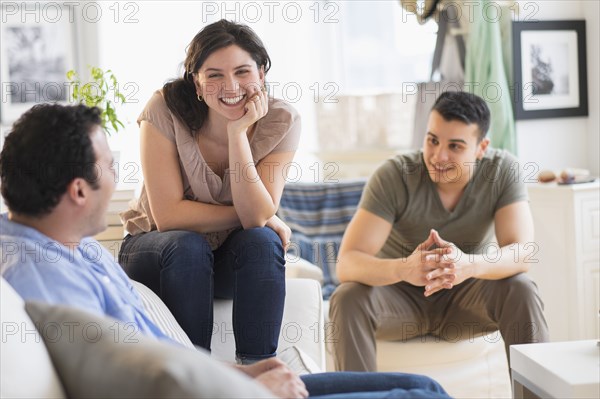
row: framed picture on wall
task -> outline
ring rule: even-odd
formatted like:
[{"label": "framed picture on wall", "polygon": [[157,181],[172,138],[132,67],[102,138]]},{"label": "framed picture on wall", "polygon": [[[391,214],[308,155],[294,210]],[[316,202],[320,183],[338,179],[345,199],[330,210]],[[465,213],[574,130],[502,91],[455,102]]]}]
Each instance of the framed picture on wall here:
[{"label": "framed picture on wall", "polygon": [[513,22],[513,55],[515,88],[514,93],[515,119],[553,118],[554,117],[588,116],[585,20],[569,20],[567,21],[547,21]]},{"label": "framed picture on wall", "polygon": [[[15,121],[21,114],[37,103],[50,102],[67,102],[69,93],[66,77],[66,72],[77,67],[75,35],[76,29],[75,22],[71,18],[68,10],[54,2],[52,7],[33,7],[17,2],[3,2],[2,7],[2,24],[0,28],[0,62],[2,93],[0,108],[0,117],[3,125],[8,125]],[[30,7],[23,11],[22,6]]]}]

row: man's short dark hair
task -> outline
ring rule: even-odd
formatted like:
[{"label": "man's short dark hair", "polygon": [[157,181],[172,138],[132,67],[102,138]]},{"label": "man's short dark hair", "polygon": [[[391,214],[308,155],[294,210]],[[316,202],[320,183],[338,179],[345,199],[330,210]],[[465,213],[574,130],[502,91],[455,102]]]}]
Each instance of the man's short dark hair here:
[{"label": "man's short dark hair", "polygon": [[447,121],[459,120],[466,124],[470,124],[474,123],[478,125],[479,131],[479,141],[486,137],[490,123],[490,111],[484,99],[474,94],[460,91],[456,92],[446,91],[439,96],[432,109],[436,111]]},{"label": "man's short dark hair", "polygon": [[96,157],[90,135],[94,127],[101,125],[101,110],[82,105],[66,106],[55,104],[41,104],[35,106],[20,117],[14,124],[6,139],[0,158],[1,193],[10,211],[22,215],[37,217],[50,213],[56,206],[70,183],[76,178],[84,178],[94,189],[98,189],[98,171],[96,167]]}]

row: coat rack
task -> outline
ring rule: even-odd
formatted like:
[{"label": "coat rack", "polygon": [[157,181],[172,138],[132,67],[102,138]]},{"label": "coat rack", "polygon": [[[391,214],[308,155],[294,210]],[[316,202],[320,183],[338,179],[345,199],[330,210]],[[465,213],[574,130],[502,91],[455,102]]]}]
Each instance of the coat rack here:
[{"label": "coat rack", "polygon": [[442,0],[424,0],[424,6],[422,10],[417,6],[417,0],[400,0],[401,6],[406,10],[416,15],[417,19],[420,24],[424,24],[429,18],[435,14],[437,9],[438,5]]}]

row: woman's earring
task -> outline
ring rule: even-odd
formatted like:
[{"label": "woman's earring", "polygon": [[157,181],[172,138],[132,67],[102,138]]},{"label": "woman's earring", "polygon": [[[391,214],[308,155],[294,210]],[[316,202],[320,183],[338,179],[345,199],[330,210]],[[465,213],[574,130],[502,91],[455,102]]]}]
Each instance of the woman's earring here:
[{"label": "woman's earring", "polygon": [[199,102],[203,102],[203,98],[202,96],[198,94],[197,97],[197,98]]}]

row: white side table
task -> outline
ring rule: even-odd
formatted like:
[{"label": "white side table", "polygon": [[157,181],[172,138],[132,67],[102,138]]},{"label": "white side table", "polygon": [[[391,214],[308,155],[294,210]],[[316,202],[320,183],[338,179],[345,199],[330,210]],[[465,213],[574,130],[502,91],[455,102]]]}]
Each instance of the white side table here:
[{"label": "white side table", "polygon": [[587,340],[585,341],[574,341],[516,345],[510,346],[510,365],[512,373],[514,398],[600,398],[600,348],[597,344],[597,340]]}]

